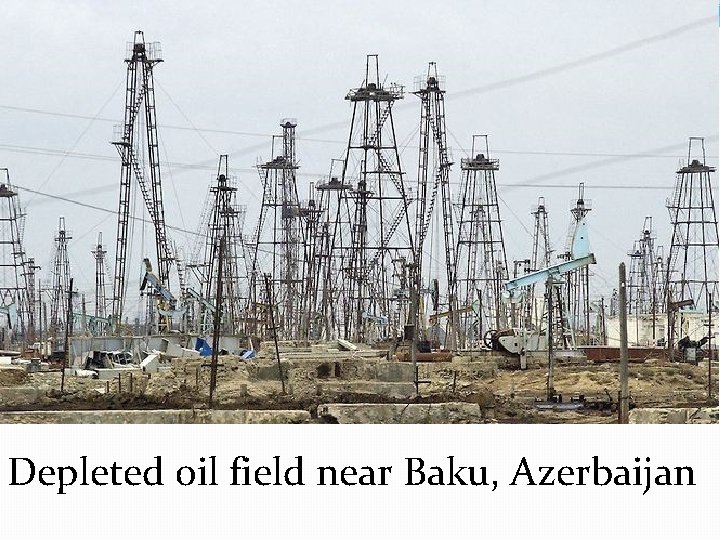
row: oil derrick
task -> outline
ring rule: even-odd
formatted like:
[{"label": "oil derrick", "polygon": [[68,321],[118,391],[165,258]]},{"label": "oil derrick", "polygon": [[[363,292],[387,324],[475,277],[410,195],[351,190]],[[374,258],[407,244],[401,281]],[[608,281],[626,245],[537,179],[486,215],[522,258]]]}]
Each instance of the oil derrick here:
[{"label": "oil derrick", "polygon": [[[552,249],[550,245],[548,225],[548,215],[544,197],[539,197],[537,206],[534,207],[531,213],[534,219],[532,254],[530,261],[530,271],[533,272],[550,266]],[[526,329],[539,329],[542,325],[542,313],[538,312],[535,294],[535,284],[528,287],[523,305],[523,323]]]},{"label": "oil derrick", "polygon": [[403,87],[396,84],[386,85],[379,80],[378,55],[368,55],[366,59],[365,78],[361,87],[349,91],[345,99],[351,102],[353,109],[351,127],[340,181],[343,185],[352,184],[353,188],[342,192],[346,205],[352,209],[350,233],[351,243],[349,250],[334,244],[333,250],[345,250],[341,256],[343,277],[342,322],[344,338],[358,342],[367,342],[397,337],[409,319],[410,296],[407,278],[399,279],[395,262],[405,261],[406,269],[414,262],[415,253],[408,209],[409,199],[405,185],[396,141],[392,112],[393,104],[403,97]]},{"label": "oil derrick", "polygon": [[28,314],[27,333],[27,343],[34,343],[37,337],[40,326],[40,315],[38,307],[39,296],[36,290],[36,272],[42,268],[35,264],[34,258],[28,258],[26,264],[24,274],[27,286],[27,310]]},{"label": "oil derrick", "polygon": [[653,313],[657,302],[655,286],[656,282],[654,274],[656,267],[655,242],[655,235],[652,229],[652,218],[648,216],[645,220],[640,238],[634,242],[633,249],[628,252],[630,259],[630,266],[627,287],[627,313],[633,315],[637,315]]},{"label": "oil derrick", "polygon": [[444,248],[445,274],[444,279],[447,289],[446,304],[441,306],[434,302],[433,309],[436,319],[439,315],[438,310],[443,310],[448,322],[445,343],[446,348],[453,349],[457,348],[457,290],[454,229],[453,231],[453,212],[449,182],[449,174],[452,163],[446,142],[445,113],[444,97],[445,93],[445,84],[444,77],[438,77],[436,62],[430,62],[426,76],[416,78],[416,91],[413,93],[421,99],[420,136],[416,214],[415,242],[416,256],[414,268],[423,276],[433,277],[431,273],[432,264],[423,258],[427,234],[435,214],[436,200],[440,195],[440,210],[442,217],[442,241]]},{"label": "oil derrick", "polygon": [[[479,317],[469,312],[461,315],[460,326],[460,348],[477,348],[484,343],[489,344],[492,333],[507,328],[509,323],[505,305],[501,300],[500,294],[502,285],[508,278],[508,268],[497,195],[495,173],[499,168],[499,160],[490,158],[487,136],[473,136],[471,157],[461,159],[462,178],[458,202],[458,231],[457,254],[458,298],[462,306],[478,306]],[[478,138],[484,139],[484,149],[482,153],[476,143]]]},{"label": "oil derrick", "polygon": [[[221,324],[220,328],[223,333],[237,334],[239,330],[239,323],[243,300],[241,291],[243,244],[242,231],[245,213],[245,208],[238,205],[236,196],[237,190],[234,180],[228,173],[228,155],[220,155],[216,182],[210,187],[211,211],[205,224],[206,230],[205,254],[199,280],[204,286],[199,302],[200,332],[204,335],[209,335],[213,327],[213,320],[216,308],[218,266],[222,260],[222,279],[220,296],[223,300]],[[221,244],[225,248],[221,258],[220,254]]]},{"label": "oil derrick", "polygon": [[706,165],[704,139],[699,137],[691,137],[689,141],[687,164],[678,170],[674,194],[666,202],[673,230],[667,261],[664,298],[668,315],[668,347],[673,347],[677,338],[684,332],[676,326],[676,316],[686,310],[707,314],[717,312],[718,292],[718,224],[712,189],[711,173],[715,172],[715,168]]},{"label": "oil derrick", "polygon": [[653,283],[652,285],[654,297],[654,304],[653,313],[664,313],[666,309],[664,294],[667,272],[667,261],[664,252],[664,246],[658,245],[655,250],[655,259],[653,265]]},{"label": "oil derrick", "polygon": [[2,169],[5,177],[0,184],[0,327],[6,327],[3,337],[7,339],[30,338],[34,332],[34,306],[28,296],[28,265],[22,243],[22,233],[24,216],[19,205],[18,196],[11,184],[8,169]]},{"label": "oil derrick", "polygon": [[93,246],[91,252],[95,261],[94,302],[94,310],[92,316],[84,312],[83,317],[84,323],[93,335],[99,335],[105,333],[107,330],[108,321],[106,288],[107,265],[106,258],[107,251],[103,243],[102,236],[102,232],[100,232],[96,242]]},{"label": "oil derrick", "polygon": [[643,321],[650,319],[652,331],[652,344],[657,342],[657,322],[656,317],[659,309],[662,304],[662,281],[663,267],[662,258],[658,259],[658,253],[655,243],[655,234],[652,228],[652,218],[648,216],[645,219],[642,232],[638,240],[634,242],[632,250],[628,252],[630,263],[627,284],[627,314],[635,316],[635,337],[638,344],[642,341],[641,332],[646,335],[646,331]]},{"label": "oil derrick", "polygon": [[[173,260],[167,239],[161,182],[153,74],[154,67],[162,61],[159,43],[145,43],[143,31],[135,31],[133,43],[128,44],[125,111],[124,122],[119,139],[113,142],[121,158],[121,171],[113,297],[112,316],[116,329],[122,322],[127,276],[127,258],[131,201],[131,188],[135,180],[142,193],[143,200],[154,227],[159,286],[168,288],[170,266]],[[168,331],[169,318],[159,317],[161,323],[160,332]],[[144,153],[146,163],[140,160]],[[154,307],[150,313],[154,317]]]},{"label": "oil derrick", "polygon": [[[533,209],[531,213],[534,219],[532,255],[530,261],[530,271],[534,272],[552,266],[552,249],[550,244],[548,222],[548,214],[544,197],[538,197],[538,203]],[[522,318],[525,328],[541,332],[546,324],[548,301],[543,295],[543,302],[538,302],[538,290],[535,283],[528,288],[522,308],[523,312]],[[567,323],[563,307],[562,292],[556,287],[552,287],[550,291],[553,295],[553,314],[552,318],[553,324],[552,334],[555,346],[565,349],[568,345],[563,330]]]},{"label": "oil derrick", "polygon": [[102,233],[98,233],[98,239],[92,251],[95,261],[95,296],[94,317],[106,317],[106,301],[105,278],[105,257],[107,252],[102,243]]},{"label": "oil derrick", "polygon": [[304,234],[305,241],[304,252],[305,273],[304,277],[303,292],[301,299],[301,326],[299,332],[299,338],[304,341],[321,339],[321,335],[328,339],[327,323],[329,319],[321,315],[318,309],[318,301],[324,292],[321,288],[321,278],[323,270],[328,263],[330,252],[328,213],[323,208],[324,198],[322,194],[326,191],[324,183],[322,190],[317,190],[314,182],[311,182],[309,188],[309,198],[301,203],[301,213],[305,225]]},{"label": "oil derrick", "polygon": [[[578,335],[578,331],[582,332],[584,343],[589,344],[591,340],[591,328],[590,321],[591,315],[589,293],[589,267],[585,266],[573,271],[568,272],[565,279],[563,301],[566,308],[566,315],[569,325],[564,334],[574,345]],[[573,220],[569,228],[566,245],[566,252],[560,256],[561,259],[568,260],[572,259],[571,246],[577,228],[591,209],[591,201],[584,197],[584,183],[580,182],[578,189],[578,196],[575,202],[575,206],[571,209]]]},{"label": "oil derrick", "polygon": [[329,176],[315,186],[313,197],[317,198],[315,202],[314,221],[311,232],[307,237],[312,246],[307,258],[309,270],[306,274],[308,305],[308,316],[306,320],[306,337],[314,339],[331,339],[338,336],[338,331],[341,327],[343,312],[341,303],[344,299],[343,292],[348,289],[343,280],[346,276],[341,270],[344,266],[343,257],[349,256],[351,221],[350,195],[351,185],[340,180],[344,160],[333,159],[331,163]]},{"label": "oil derrick", "polygon": [[[250,315],[255,324],[261,320],[268,329],[267,318],[270,299],[264,298],[265,288],[262,279],[263,272],[270,274],[274,300],[279,307],[276,325],[280,330],[279,339],[297,339],[301,324],[301,313],[303,274],[305,269],[302,248],[305,242],[302,219],[296,181],[297,166],[295,143],[295,129],[298,123],[293,119],[283,119],[280,124],[283,129],[282,142],[282,153],[266,163],[258,165],[263,187],[263,198],[257,228],[250,245],[253,250],[250,280],[251,291],[250,298]],[[275,137],[273,143],[273,154],[275,154]],[[255,333],[256,329],[253,325],[251,333]]]},{"label": "oil derrick", "polygon": [[70,267],[67,248],[68,242],[72,237],[70,232],[65,229],[65,218],[61,216],[59,219],[58,231],[55,240],[55,250],[52,265],[52,282],[51,295],[50,318],[48,330],[50,336],[55,339],[63,333],[68,315],[68,309],[67,300],[70,283]]}]

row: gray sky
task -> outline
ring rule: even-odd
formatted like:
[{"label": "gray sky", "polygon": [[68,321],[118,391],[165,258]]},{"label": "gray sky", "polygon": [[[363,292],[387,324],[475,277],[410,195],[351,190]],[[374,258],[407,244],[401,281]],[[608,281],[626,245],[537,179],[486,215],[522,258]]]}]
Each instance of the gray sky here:
[{"label": "gray sky", "polygon": [[[718,42],[716,1],[461,1],[335,2],[205,1],[116,2],[4,0],[3,9],[2,84],[0,88],[0,167],[8,167],[14,184],[116,211],[120,164],[112,145],[113,124],[123,121],[126,45],[136,29],[144,30],[147,41],[161,41],[165,62],[155,69],[157,109],[163,170],[167,222],[172,225],[196,231],[201,207],[220,153],[227,153],[242,185],[238,198],[248,205],[248,231],[259,207],[259,178],[253,167],[258,159],[270,159],[270,135],[278,132],[281,117],[298,118],[299,190],[305,195],[309,183],[328,173],[330,159],[342,157],[352,111],[343,96],[363,81],[365,54],[379,53],[381,72],[412,90],[413,79],[433,60],[447,79],[446,115],[449,141],[457,161],[469,147],[472,134],[489,134],[491,149],[502,165],[497,177],[509,261],[530,256],[531,211],[539,196],[546,196],[553,243],[562,249],[578,182],[583,181],[594,206],[589,218],[591,243],[600,263],[594,267],[594,294],[607,293],[616,283],[616,268],[639,235],[645,215],[653,216],[659,244],[669,245],[671,229],[664,203],[672,188],[679,159],[686,153],[688,136],[705,136],[709,165],[718,165]],[[113,256],[116,223],[113,215],[20,191],[27,212],[26,251],[49,272],[57,216],[63,215],[74,234],[69,257],[79,286],[89,292],[95,276],[90,248],[100,230]],[[419,100],[410,94],[396,107],[395,122],[399,142],[414,132],[419,122]],[[417,140],[413,136],[402,156],[410,183],[416,180]],[[129,290],[142,270],[138,261],[131,263]],[[459,182],[461,173],[456,165],[451,180]],[[181,246],[187,235],[171,233]]]}]

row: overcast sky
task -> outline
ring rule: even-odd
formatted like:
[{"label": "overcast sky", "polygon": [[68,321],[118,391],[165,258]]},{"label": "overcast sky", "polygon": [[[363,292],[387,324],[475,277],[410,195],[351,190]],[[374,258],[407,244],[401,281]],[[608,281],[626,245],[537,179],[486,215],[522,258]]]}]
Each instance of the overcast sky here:
[{"label": "overcast sky", "polygon": [[[530,256],[531,210],[539,195],[546,197],[553,243],[562,249],[578,182],[584,181],[593,206],[589,219],[591,242],[597,257],[593,294],[606,294],[615,285],[617,266],[640,233],[645,215],[653,216],[659,244],[669,245],[671,231],[665,205],[689,136],[705,136],[709,165],[718,165],[718,38],[716,1],[682,1],[423,1],[191,1],[125,2],[2,0],[3,50],[0,60],[0,167],[8,167],[14,184],[116,211],[120,165],[115,149],[109,143],[124,111],[125,45],[140,28],[148,41],[161,41],[165,62],[154,70],[167,221],[170,225],[197,231],[200,211],[220,153],[228,153],[241,187],[239,198],[248,205],[249,227],[259,207],[256,161],[270,159],[270,138],[284,116],[298,118],[299,191],[328,172],[330,160],[343,155],[351,113],[345,94],[363,81],[365,54],[378,53],[381,73],[409,87],[433,60],[447,80],[446,115],[449,141],[457,161],[470,146],[472,134],[487,134],[501,168],[497,177],[509,261]],[[73,234],[69,256],[77,284],[90,293],[95,271],[90,248],[100,230],[109,246],[111,272],[117,221],[112,214],[20,191],[27,212],[26,250],[49,274],[57,216],[64,215]],[[419,123],[419,100],[410,94],[396,107],[395,122],[399,142],[409,138]],[[417,139],[412,136],[402,154],[410,182],[416,181]],[[130,265],[130,290],[142,271],[138,259]],[[180,246],[193,238],[172,232]],[[452,180],[459,183],[460,167],[453,168]]]}]

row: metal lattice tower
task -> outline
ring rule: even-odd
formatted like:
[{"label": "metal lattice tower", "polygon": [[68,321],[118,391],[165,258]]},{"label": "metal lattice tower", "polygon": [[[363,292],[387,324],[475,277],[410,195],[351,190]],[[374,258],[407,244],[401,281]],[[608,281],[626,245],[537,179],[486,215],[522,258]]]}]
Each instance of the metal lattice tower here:
[{"label": "metal lattice tower", "polygon": [[[539,197],[537,206],[534,207],[531,213],[534,219],[533,238],[532,253],[530,261],[530,271],[536,271],[550,266],[552,250],[550,244],[548,225],[548,213],[545,205],[545,201],[544,197]],[[536,328],[540,328],[542,324],[542,313],[538,313],[535,292],[536,288],[534,284],[528,288],[523,306],[523,319],[525,327],[529,329]]]},{"label": "metal lattice tower", "polygon": [[331,339],[338,336],[338,330],[342,327],[344,311],[342,303],[345,299],[344,294],[348,287],[342,280],[347,276],[340,270],[344,267],[343,258],[349,256],[351,223],[352,217],[350,191],[353,186],[339,180],[345,160],[334,159],[331,163],[329,176],[314,187],[317,199],[315,215],[316,221],[308,238],[312,245],[311,251],[308,255],[309,268],[307,274],[307,288],[311,310],[308,314],[308,335],[316,339]]},{"label": "metal lattice tower", "polygon": [[301,214],[304,219],[305,228],[304,235],[305,240],[304,253],[305,274],[301,302],[301,317],[300,338],[305,341],[320,339],[322,337],[329,339],[329,327],[330,317],[321,315],[318,302],[325,296],[325,283],[322,278],[324,270],[329,264],[331,254],[329,233],[330,225],[327,219],[329,214],[328,209],[324,208],[326,185],[322,183],[323,189],[317,189],[315,183],[311,182],[309,188],[309,198],[301,203]]},{"label": "metal lattice tower", "polygon": [[67,311],[67,299],[70,283],[70,266],[67,249],[69,240],[72,239],[71,233],[65,229],[65,217],[59,217],[58,230],[55,240],[55,249],[52,267],[52,280],[49,331],[50,335],[55,338],[63,333],[65,323],[68,315]]},{"label": "metal lattice tower", "polygon": [[[261,278],[263,273],[270,273],[274,300],[280,306],[277,324],[280,339],[295,339],[299,337],[302,317],[301,309],[305,266],[304,261],[305,229],[297,189],[296,174],[298,167],[296,156],[295,129],[298,123],[293,119],[283,119],[280,125],[283,129],[282,142],[282,153],[273,159],[258,166],[263,188],[263,196],[259,220],[251,245],[254,249],[250,282],[252,289],[251,296],[251,319],[258,321],[261,313],[267,313],[268,299],[261,301],[265,287]],[[275,137],[273,143],[273,155],[275,152]]]},{"label": "metal lattice tower", "polygon": [[[715,167],[706,166],[704,138],[692,136],[689,140],[687,164],[678,170],[674,193],[667,203],[673,230],[666,268],[665,296],[668,312],[668,346],[673,347],[675,339],[675,329],[672,305],[684,301],[692,301],[692,311],[703,313],[715,312],[718,298],[718,224],[713,192],[711,173],[715,172]],[[709,304],[712,296],[714,306]]]},{"label": "metal lattice tower", "polygon": [[[159,43],[145,43],[143,31],[136,31],[133,43],[128,44],[125,113],[124,124],[121,130],[119,139],[113,142],[121,158],[121,172],[113,296],[112,316],[115,325],[121,325],[126,291],[127,269],[127,256],[131,202],[131,187],[135,180],[141,191],[147,211],[154,225],[158,275],[161,286],[168,287],[170,267],[174,259],[168,244],[162,194],[153,73],[154,67],[162,61]],[[143,134],[145,143],[142,153],[139,148]],[[146,161],[145,165],[139,158],[144,151]]]},{"label": "metal lattice tower", "polygon": [[666,311],[665,298],[665,288],[667,276],[667,261],[664,252],[664,246],[658,245],[655,249],[655,258],[653,266],[653,277],[654,281],[652,286],[655,297],[654,298],[655,305],[654,309],[654,313],[663,313]]},{"label": "metal lattice tower", "polygon": [[219,251],[224,241],[221,297],[223,298],[221,332],[235,334],[239,332],[240,318],[244,300],[241,285],[245,278],[243,257],[244,249],[242,234],[246,209],[237,203],[235,180],[229,174],[227,155],[220,155],[216,181],[210,189],[210,200],[211,210],[204,225],[206,232],[205,250],[203,264],[199,266],[199,282],[203,284],[202,297],[198,299],[200,303],[200,332],[207,336],[211,331],[216,307],[218,266],[220,260]]},{"label": "metal lattice tower", "polygon": [[[508,278],[508,266],[498,201],[495,174],[499,167],[499,160],[490,158],[487,135],[475,135],[473,139],[471,157],[461,159],[462,179],[457,205],[458,225],[457,260],[458,296],[461,304],[467,307],[479,302],[480,315],[479,319],[472,314],[464,314],[460,323],[460,347],[473,348],[481,345],[487,331],[508,328],[508,318],[505,304],[501,300],[500,294],[502,285]],[[483,151],[476,145],[478,139],[484,139]]]},{"label": "metal lattice tower", "polygon": [[[550,243],[548,223],[548,214],[544,197],[539,197],[537,206],[534,207],[531,213],[534,219],[532,255],[530,262],[530,271],[537,271],[552,265],[552,249]],[[542,307],[538,311],[537,292],[536,284],[529,287],[523,309],[523,318],[525,327],[541,331],[547,319],[547,298],[543,297]],[[564,312],[561,291],[556,287],[552,287],[550,291],[553,295],[553,337],[555,345],[564,348],[568,346],[563,331],[567,323]]]},{"label": "metal lattice tower", "polygon": [[652,224],[652,219],[649,215],[644,221],[643,229],[639,238],[634,242],[632,250],[628,252],[630,262],[627,286],[627,313],[635,316],[636,336],[639,341],[641,320],[651,316],[652,344],[657,343],[657,314],[665,311],[663,305],[663,291],[665,275],[664,266],[664,258],[662,254],[662,246],[656,246],[655,242],[656,236]]},{"label": "metal lattice tower", "polygon": [[641,315],[653,312],[657,304],[656,278],[654,274],[656,270],[655,235],[652,226],[652,218],[648,216],[645,220],[640,238],[634,242],[633,249],[628,252],[630,260],[627,288],[627,298],[628,302],[627,309],[628,314]]},{"label": "metal lattice tower", "polygon": [[[588,344],[591,339],[591,328],[590,321],[591,315],[589,294],[589,267],[585,266],[566,274],[564,289],[564,303],[569,326],[565,332],[571,341],[575,341],[579,329],[584,333],[584,343]],[[575,206],[571,209],[573,220],[569,228],[564,254],[559,257],[570,261],[572,257],[571,250],[572,243],[577,228],[591,210],[591,201],[585,198],[584,191],[584,183],[580,182],[578,189],[578,196],[575,202]]]},{"label": "metal lattice tower", "polygon": [[353,109],[351,126],[341,178],[341,184],[352,184],[354,189],[341,191],[346,200],[338,208],[351,207],[352,213],[350,232],[351,244],[350,249],[334,244],[333,249],[345,251],[339,257],[342,262],[343,281],[342,296],[344,337],[359,342],[365,342],[396,337],[409,319],[410,295],[406,270],[414,261],[415,253],[408,209],[409,197],[404,183],[400,157],[395,137],[392,109],[395,102],[403,97],[403,87],[396,84],[385,85],[379,77],[378,55],[368,55],[366,60],[365,79],[359,88],[350,90],[345,99],[351,102]]},{"label": "metal lattice tower", "polygon": [[104,247],[102,240],[102,231],[98,235],[97,243],[93,247],[91,252],[95,260],[95,297],[94,316],[103,318],[107,316],[106,305],[106,258],[107,251]]},{"label": "metal lattice tower", "polygon": [[[457,345],[457,290],[454,229],[453,224],[453,211],[450,190],[449,176],[452,163],[446,141],[445,112],[444,98],[445,92],[444,77],[438,76],[436,62],[430,62],[426,75],[416,79],[416,91],[413,93],[421,99],[420,136],[415,238],[416,258],[416,266],[422,276],[431,276],[432,263],[423,257],[427,234],[436,211],[436,199],[440,197],[440,210],[442,217],[442,241],[444,248],[446,298],[447,302],[441,309],[447,312],[449,322],[446,343],[447,348],[454,349]],[[441,306],[434,305],[436,313]]]},{"label": "metal lattice tower", "polygon": [[29,258],[26,262],[26,270],[24,273],[27,285],[27,310],[28,314],[27,333],[27,343],[34,343],[36,338],[40,323],[38,304],[39,299],[36,288],[36,272],[42,268],[35,264],[34,258]]},{"label": "metal lattice tower", "polygon": [[31,338],[34,333],[34,310],[33,297],[29,296],[28,281],[29,264],[25,257],[22,241],[22,235],[24,215],[20,207],[17,193],[12,187],[7,169],[0,169],[4,174],[4,178],[0,184],[0,326],[7,326],[9,332],[8,337],[16,337]]}]

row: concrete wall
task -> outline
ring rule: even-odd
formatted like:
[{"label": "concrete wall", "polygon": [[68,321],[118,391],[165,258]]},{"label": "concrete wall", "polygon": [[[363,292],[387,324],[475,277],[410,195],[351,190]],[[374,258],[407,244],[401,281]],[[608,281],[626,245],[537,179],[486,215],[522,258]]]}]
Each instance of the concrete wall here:
[{"label": "concrete wall", "polygon": [[[707,326],[708,318],[707,314],[687,312],[680,311],[676,320],[677,328],[676,335],[678,340],[686,335],[692,340],[698,341],[707,334]],[[653,319],[651,315],[641,315],[637,316],[629,314],[627,318],[628,326],[628,340],[631,345],[649,346],[653,345]],[[608,345],[619,347],[619,317],[608,317],[606,323]],[[655,339],[660,340],[667,337],[667,314],[657,314],[655,318]],[[718,318],[715,313],[713,324],[713,329],[716,335],[718,331]]]}]

